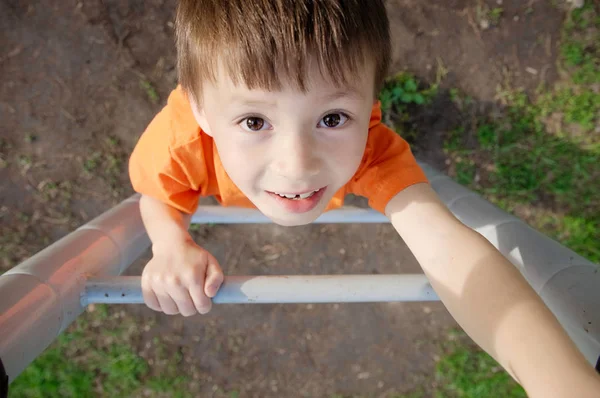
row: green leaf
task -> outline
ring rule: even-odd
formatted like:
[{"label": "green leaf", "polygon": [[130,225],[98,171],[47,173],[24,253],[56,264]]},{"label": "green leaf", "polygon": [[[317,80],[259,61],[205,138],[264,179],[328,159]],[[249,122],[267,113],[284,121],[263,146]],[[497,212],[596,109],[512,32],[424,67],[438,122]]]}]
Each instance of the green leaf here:
[{"label": "green leaf", "polygon": [[401,96],[400,100],[405,103],[411,103],[413,99],[414,95],[409,93],[405,93]]},{"label": "green leaf", "polygon": [[399,99],[404,94],[404,90],[401,87],[397,86],[392,89],[392,95],[395,99]]},{"label": "green leaf", "polygon": [[414,102],[419,105],[421,105],[425,103],[425,98],[422,94],[418,93],[414,95]]},{"label": "green leaf", "polygon": [[417,86],[416,82],[412,79],[410,79],[406,81],[404,86],[406,90],[412,92],[416,92],[417,90]]}]

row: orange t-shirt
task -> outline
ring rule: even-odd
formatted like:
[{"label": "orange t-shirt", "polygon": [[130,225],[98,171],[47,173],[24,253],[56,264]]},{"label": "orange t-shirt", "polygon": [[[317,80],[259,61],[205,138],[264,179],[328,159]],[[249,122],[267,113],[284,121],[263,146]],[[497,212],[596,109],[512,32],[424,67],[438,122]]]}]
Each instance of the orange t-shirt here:
[{"label": "orange t-shirt", "polygon": [[[223,167],[212,138],[201,130],[193,115],[190,104],[181,88],[177,87],[170,95],[166,106],[151,122],[137,144],[131,156],[129,166],[130,178],[135,191],[155,198],[190,215],[195,211],[201,196],[215,196],[222,206],[255,207],[230,179]],[[381,111],[378,104],[373,107],[370,121],[368,139],[361,164],[352,179],[336,193],[328,205],[326,210],[342,207],[345,194],[354,194],[368,198],[370,207],[383,213],[387,204],[398,192],[411,185],[428,181],[412,154],[407,142],[381,122]]]}]

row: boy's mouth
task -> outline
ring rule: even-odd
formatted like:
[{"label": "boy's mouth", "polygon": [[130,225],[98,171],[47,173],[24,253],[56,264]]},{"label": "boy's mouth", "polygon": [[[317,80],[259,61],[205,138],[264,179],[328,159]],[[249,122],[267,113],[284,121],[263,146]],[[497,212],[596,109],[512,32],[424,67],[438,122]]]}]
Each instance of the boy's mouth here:
[{"label": "boy's mouth", "polygon": [[272,192],[283,198],[285,198],[293,200],[301,200],[306,199],[312,196],[320,190],[321,189],[317,189],[317,190],[307,192],[298,194],[288,194],[286,193]]},{"label": "boy's mouth", "polygon": [[300,193],[289,193],[265,191],[289,212],[298,213],[302,213],[310,211],[318,204],[324,193],[327,187],[323,187],[318,189],[307,191]]}]

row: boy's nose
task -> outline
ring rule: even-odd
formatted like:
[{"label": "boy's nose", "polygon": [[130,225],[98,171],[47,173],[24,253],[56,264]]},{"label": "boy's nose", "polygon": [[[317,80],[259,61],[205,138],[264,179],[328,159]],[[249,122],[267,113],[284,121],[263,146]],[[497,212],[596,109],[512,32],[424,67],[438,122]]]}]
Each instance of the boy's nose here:
[{"label": "boy's nose", "polygon": [[307,135],[297,134],[289,134],[275,150],[274,159],[272,166],[274,172],[283,177],[290,180],[302,180],[316,175],[321,171],[322,162],[319,157],[313,138]]}]

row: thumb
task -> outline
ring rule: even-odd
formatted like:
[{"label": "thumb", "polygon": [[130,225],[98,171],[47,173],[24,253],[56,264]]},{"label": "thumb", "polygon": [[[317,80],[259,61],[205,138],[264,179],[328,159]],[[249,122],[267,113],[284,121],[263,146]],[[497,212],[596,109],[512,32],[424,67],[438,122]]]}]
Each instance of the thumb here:
[{"label": "thumb", "polygon": [[215,296],[223,282],[224,278],[223,272],[216,259],[212,255],[208,255],[208,265],[206,269],[206,274],[204,287],[204,291],[207,297],[211,298]]}]

